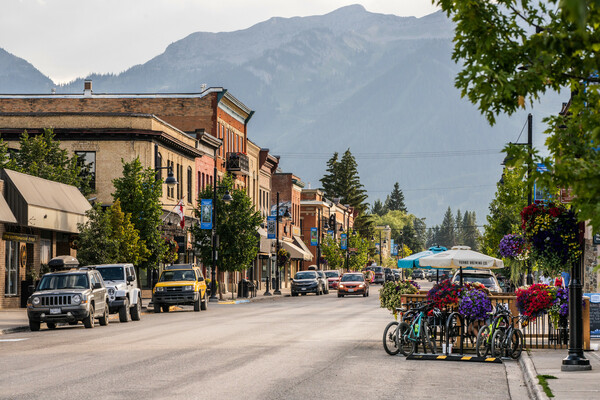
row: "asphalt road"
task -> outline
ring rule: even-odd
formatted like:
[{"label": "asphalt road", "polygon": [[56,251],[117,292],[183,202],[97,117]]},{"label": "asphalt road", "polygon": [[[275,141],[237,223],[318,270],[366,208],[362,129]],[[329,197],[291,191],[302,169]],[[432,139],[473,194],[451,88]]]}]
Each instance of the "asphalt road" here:
[{"label": "asphalt road", "polygon": [[208,311],[194,312],[189,307],[166,314],[145,314],[139,322],[120,323],[113,319],[107,327],[62,326],[56,329],[5,335],[0,342],[0,398],[5,399],[322,399],[457,399],[480,398],[493,399],[526,398],[517,364],[488,364],[405,360],[402,356],[388,356],[382,348],[382,332],[392,315],[379,307],[376,285],[371,287],[371,297],[337,298],[336,294],[268,299],[247,304],[225,305],[210,304]]}]

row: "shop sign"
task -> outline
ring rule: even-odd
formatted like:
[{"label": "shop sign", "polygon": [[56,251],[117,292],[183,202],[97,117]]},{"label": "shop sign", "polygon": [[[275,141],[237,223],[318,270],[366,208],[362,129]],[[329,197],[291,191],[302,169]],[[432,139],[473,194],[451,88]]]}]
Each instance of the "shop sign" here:
[{"label": "shop sign", "polygon": [[2,236],[2,239],[6,241],[17,241],[27,243],[36,243],[37,239],[37,235],[31,235],[20,233],[4,232]]},{"label": "shop sign", "polygon": [[596,233],[598,234],[594,234],[593,239],[593,244],[597,245],[600,244],[600,233]]}]

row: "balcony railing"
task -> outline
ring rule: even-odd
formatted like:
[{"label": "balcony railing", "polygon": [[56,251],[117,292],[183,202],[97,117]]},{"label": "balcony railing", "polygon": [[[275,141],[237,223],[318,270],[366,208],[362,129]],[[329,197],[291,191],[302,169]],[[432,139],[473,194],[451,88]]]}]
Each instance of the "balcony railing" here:
[{"label": "balcony railing", "polygon": [[248,156],[242,153],[236,152],[227,152],[226,167],[227,171],[232,173],[236,175],[249,175],[249,161]]}]

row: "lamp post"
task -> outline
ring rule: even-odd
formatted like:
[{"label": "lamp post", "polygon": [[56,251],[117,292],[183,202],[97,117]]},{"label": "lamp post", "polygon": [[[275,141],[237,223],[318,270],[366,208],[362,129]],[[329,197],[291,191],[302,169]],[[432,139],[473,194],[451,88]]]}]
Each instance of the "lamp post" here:
[{"label": "lamp post", "polygon": [[[178,182],[174,176],[172,167],[171,165],[165,166],[159,166],[159,162],[160,158],[159,157],[158,144],[154,144],[155,158],[154,162],[155,176],[155,180],[157,181],[161,179],[159,171],[163,169],[167,169],[167,177],[164,182],[169,188],[173,188]],[[149,274],[150,276],[151,286],[154,286],[154,279],[152,278],[153,274]],[[152,271],[157,271],[154,267]]]},{"label": "lamp post", "polygon": [[[279,210],[279,191],[276,194],[276,200],[277,204],[276,211],[276,260],[275,265],[276,263],[275,289],[273,294],[277,295],[281,295],[280,286],[280,278],[279,255],[280,246],[279,237],[279,222],[281,217]],[[283,216],[284,219],[288,220],[291,216],[287,208]]]},{"label": "lamp post", "polygon": [[382,233],[380,229],[379,232],[379,240],[380,238],[379,245],[379,252],[380,264],[378,265],[382,266],[382,250],[383,246],[382,241]]},{"label": "lamp post", "polygon": [[320,266],[321,250],[320,246],[321,244],[321,210],[319,207],[318,209],[317,231],[317,269],[320,270]]},{"label": "lamp post", "polygon": [[347,219],[346,224],[346,229],[347,233],[346,240],[346,268],[348,272],[350,272],[349,265],[349,250],[350,228],[349,224],[350,214],[350,206],[351,205],[347,204],[345,206],[347,210],[347,214],[346,215]]},{"label": "lamp post", "polygon": [[231,203],[232,199],[227,186],[217,186],[217,159],[216,148],[215,151],[215,162],[213,174],[213,197],[212,218],[213,222],[212,235],[212,257],[211,280],[211,295],[209,299],[210,302],[218,302],[218,299],[216,295],[216,272],[218,256],[218,249],[217,220],[217,189],[227,189],[222,199],[227,204]]}]

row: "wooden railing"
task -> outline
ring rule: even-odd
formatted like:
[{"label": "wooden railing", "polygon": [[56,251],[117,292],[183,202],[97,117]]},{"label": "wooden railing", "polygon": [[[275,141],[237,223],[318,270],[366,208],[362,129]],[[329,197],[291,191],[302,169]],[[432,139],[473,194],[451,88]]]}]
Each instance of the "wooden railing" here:
[{"label": "wooden railing", "polygon": [[[521,328],[525,338],[525,344],[527,348],[568,349],[568,329],[554,326],[547,313],[532,321],[526,326]],[[516,296],[510,292],[505,294],[493,295],[490,298],[493,307],[500,303],[506,305],[513,315],[518,315],[518,311],[516,305]],[[589,299],[586,298],[583,310],[583,314],[584,350],[590,350]],[[408,294],[402,296],[402,303],[405,305],[410,302],[417,302],[424,301],[427,295],[427,291],[420,291],[420,294]],[[469,343],[465,342],[465,346],[469,348]]]}]

